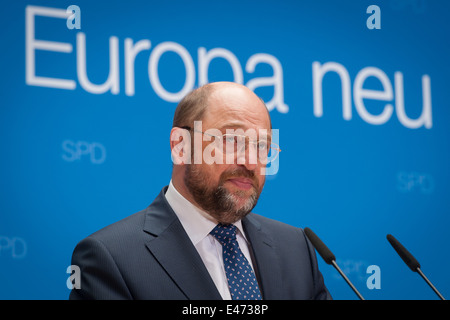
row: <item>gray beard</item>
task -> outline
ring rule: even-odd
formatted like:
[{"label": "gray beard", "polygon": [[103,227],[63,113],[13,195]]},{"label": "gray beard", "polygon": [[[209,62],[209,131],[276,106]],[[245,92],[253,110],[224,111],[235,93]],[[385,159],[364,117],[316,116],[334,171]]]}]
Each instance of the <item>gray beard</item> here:
[{"label": "gray beard", "polygon": [[[244,204],[239,206],[239,202],[242,202],[242,198],[246,193],[243,191],[237,191],[232,193],[223,186],[224,181],[221,180],[218,187],[207,188],[206,183],[208,180],[203,173],[198,170],[194,165],[187,165],[186,172],[184,180],[185,184],[196,202],[203,210],[209,214],[219,222],[225,224],[231,224],[245,217],[256,206],[259,195],[259,191],[253,186],[253,192],[250,197],[246,200]],[[237,170],[241,171],[242,169]]]}]

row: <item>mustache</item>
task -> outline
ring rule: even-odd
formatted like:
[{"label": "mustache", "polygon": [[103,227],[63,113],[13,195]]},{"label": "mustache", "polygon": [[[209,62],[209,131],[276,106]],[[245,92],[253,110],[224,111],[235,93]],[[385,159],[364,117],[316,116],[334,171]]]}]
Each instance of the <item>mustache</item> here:
[{"label": "mustache", "polygon": [[223,172],[220,178],[221,183],[222,183],[229,179],[234,178],[248,178],[252,180],[253,186],[257,188],[259,187],[259,183],[258,179],[257,179],[254,171],[251,171],[243,167],[237,167]]}]

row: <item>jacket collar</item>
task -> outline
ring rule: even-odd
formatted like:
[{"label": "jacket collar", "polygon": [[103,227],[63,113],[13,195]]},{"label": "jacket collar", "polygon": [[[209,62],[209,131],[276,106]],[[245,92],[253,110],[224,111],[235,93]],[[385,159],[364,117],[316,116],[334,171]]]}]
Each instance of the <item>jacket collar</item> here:
[{"label": "jacket collar", "polygon": [[282,284],[280,260],[278,256],[274,242],[269,230],[263,227],[255,214],[250,213],[242,220],[245,232],[246,232],[252,251],[254,259],[255,270],[263,297],[263,299],[271,300],[278,299],[282,296],[283,285]]},{"label": "jacket collar", "polygon": [[[147,209],[144,225],[144,231],[153,237],[145,244],[149,250],[175,282],[188,299],[201,300],[207,300],[222,299],[204,264],[177,217],[165,198],[166,185],[154,201]],[[256,273],[262,289],[264,299],[275,299],[280,296],[282,288],[281,279],[281,268],[272,237],[263,227],[254,214],[250,213],[241,221],[251,247],[256,266]]]},{"label": "jacket collar", "polygon": [[167,188],[166,186],[151,205],[147,208],[143,231],[153,236],[146,244],[150,252],[166,271],[188,299],[199,300],[209,300],[222,299],[199,255],[182,226],[180,222],[165,198],[165,192]]}]

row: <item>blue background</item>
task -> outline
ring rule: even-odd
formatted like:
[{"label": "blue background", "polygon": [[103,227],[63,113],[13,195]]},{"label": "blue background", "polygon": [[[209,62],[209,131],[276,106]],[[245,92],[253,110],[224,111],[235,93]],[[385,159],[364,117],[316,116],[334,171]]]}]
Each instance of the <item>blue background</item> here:
[{"label": "blue background", "polygon": [[[394,234],[422,264],[422,269],[445,297],[450,296],[450,278],[446,269],[448,264],[450,189],[449,151],[450,121],[448,78],[450,70],[449,21],[450,2],[444,1],[401,0],[395,1],[316,1],[232,1],[12,1],[3,5],[0,14],[0,144],[2,151],[0,158],[0,299],[67,299],[70,291],[66,284],[72,251],[78,241],[101,228],[148,206],[170,179],[172,163],[170,158],[169,135],[176,102],[165,101],[155,91],[148,76],[148,59],[156,45],[168,41],[176,42],[189,52],[195,67],[195,86],[198,86],[198,48],[226,48],[237,57],[242,67],[245,85],[250,79],[273,76],[272,66],[260,63],[253,74],[245,71],[247,60],[256,53],[269,53],[282,64],[284,103],[290,107],[287,113],[271,110],[273,127],[279,129],[281,152],[278,174],[268,177],[255,212],[296,226],[312,228],[336,255],[338,263],[366,299],[437,299],[436,295],[417,274],[410,271],[386,240],[386,233]],[[353,101],[353,83],[358,72],[367,67],[376,67],[386,74],[394,90],[394,72],[403,73],[406,114],[414,120],[422,113],[422,75],[430,76],[433,127],[412,129],[403,125],[394,112],[386,123],[378,125],[369,124],[359,116]],[[30,85],[25,81],[26,63],[25,14],[27,5],[64,9],[73,4],[81,8],[81,29],[68,29],[64,18],[35,17],[36,39],[69,43],[74,47],[71,53],[36,50],[36,75],[74,80],[77,88],[70,90]],[[91,82],[101,84],[106,80],[109,70],[109,37],[114,36],[119,40],[119,93],[92,94],[83,88],[77,78],[76,35],[80,31],[86,35],[87,74]],[[314,116],[312,64],[337,62],[347,69],[351,81],[352,120],[343,120],[341,81],[335,72],[328,72],[323,79],[323,117]],[[183,86],[186,74],[182,60],[172,51],[161,56],[158,70],[160,82],[168,92],[179,92]],[[125,94],[124,41],[149,39],[152,47],[137,54],[135,62],[135,95]],[[318,258],[326,284],[335,299],[357,299],[337,271]],[[234,80],[227,60],[217,58],[210,63],[208,76],[210,81]],[[368,30],[366,8],[374,3],[381,8],[381,29]],[[381,289],[367,289],[368,265],[380,266]],[[76,142],[94,144],[93,154],[81,154],[78,160],[70,161]],[[365,100],[366,110],[375,115],[380,114],[387,102]],[[268,102],[275,93],[271,86],[254,90]],[[369,77],[363,88],[381,90],[380,82]]]}]

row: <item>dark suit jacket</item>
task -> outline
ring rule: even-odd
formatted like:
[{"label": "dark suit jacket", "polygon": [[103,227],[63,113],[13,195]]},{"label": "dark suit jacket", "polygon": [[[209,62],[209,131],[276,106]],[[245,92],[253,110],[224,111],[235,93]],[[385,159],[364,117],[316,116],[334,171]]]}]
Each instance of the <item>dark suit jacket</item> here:
[{"label": "dark suit jacket", "polygon": [[[165,197],[166,186],[151,205],[144,210],[134,214],[99,231],[82,240],[73,251],[72,264],[80,267],[81,281],[81,289],[72,289],[69,299],[156,299],[179,300],[186,299],[205,300],[222,299],[199,255]],[[264,299],[331,299],[318,268],[314,250],[301,229],[297,228],[251,213],[241,221],[250,244],[256,273]]]}]

